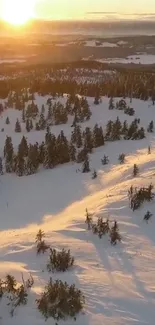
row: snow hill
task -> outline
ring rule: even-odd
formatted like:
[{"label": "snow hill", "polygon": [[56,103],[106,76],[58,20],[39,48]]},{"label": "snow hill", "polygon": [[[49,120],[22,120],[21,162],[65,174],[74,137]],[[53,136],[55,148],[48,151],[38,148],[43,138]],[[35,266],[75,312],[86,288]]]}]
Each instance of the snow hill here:
[{"label": "snow hill", "polygon": [[[21,273],[27,278],[31,272],[35,281],[26,306],[17,308],[13,319],[9,313],[9,307],[0,302],[0,325],[43,325],[46,323],[37,310],[35,300],[49,279],[49,275],[46,270],[47,254],[36,257],[35,238],[36,234],[40,228],[46,232],[46,241],[54,248],[70,248],[75,260],[75,266],[70,272],[52,274],[53,279],[66,280],[69,284],[73,283],[84,292],[86,302],[84,313],[77,317],[76,322],[69,320],[58,324],[74,325],[154,325],[155,309],[155,203],[144,204],[140,209],[134,212],[129,207],[127,192],[131,185],[140,186],[155,185],[155,138],[154,133],[147,133],[145,140],[129,141],[106,142],[105,146],[97,149],[90,156],[90,167],[97,170],[98,176],[95,180],[91,180],[91,173],[85,174],[75,171],[82,166],[78,164],[66,164],[50,170],[40,169],[38,173],[32,176],[18,177],[14,174],[4,174],[0,179],[0,278],[11,272],[21,283]],[[151,102],[133,99],[132,106],[135,110],[135,116],[130,117],[117,110],[108,110],[108,98],[102,98],[102,103],[96,107],[93,103],[93,98],[88,98],[92,113],[91,120],[82,124],[82,129],[86,126],[94,126],[96,122],[104,128],[109,119],[115,120],[118,115],[121,121],[127,119],[129,123],[135,118],[141,118],[141,125],[146,129],[150,121],[154,119],[154,107]],[[122,242],[114,247],[110,245],[107,237],[100,239],[87,230],[85,222],[85,208],[93,214],[94,221],[98,216],[118,220]],[[41,142],[44,137],[45,131],[33,131],[26,133],[24,125],[22,125],[22,133],[15,133],[14,128],[17,117],[21,120],[21,112],[10,109],[3,113],[0,120],[0,129],[5,128],[0,137],[0,151],[1,156],[6,135],[11,135],[15,149],[24,134],[30,143]],[[57,135],[63,128],[65,136],[70,137],[71,131],[71,120],[66,125],[52,126],[51,131]],[[147,225],[142,219],[147,210],[152,212],[153,216]],[[125,164],[120,165],[118,161],[118,155],[123,152],[127,155]],[[35,95],[39,107],[47,102],[47,97],[42,97]],[[134,163],[138,164],[140,172],[133,180],[132,173]],[[102,167],[101,160],[104,154],[109,156],[110,163]],[[55,325],[55,320],[49,319],[46,324]],[[5,125],[6,116],[10,117],[10,125]],[[147,154],[148,145],[151,145],[151,155]]]}]

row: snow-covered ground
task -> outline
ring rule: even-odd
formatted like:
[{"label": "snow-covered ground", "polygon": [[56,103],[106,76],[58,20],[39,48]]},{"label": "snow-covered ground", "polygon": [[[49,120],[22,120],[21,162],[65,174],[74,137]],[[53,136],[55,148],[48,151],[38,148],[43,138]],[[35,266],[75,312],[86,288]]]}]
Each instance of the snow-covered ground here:
[{"label": "snow-covered ground", "polygon": [[97,47],[95,46],[100,47],[118,47],[118,45],[114,43],[106,42],[100,42],[102,43],[97,45],[98,42],[94,41],[96,40],[89,40],[87,41],[86,42],[85,46],[90,47]]},{"label": "snow-covered ground", "polygon": [[[155,313],[155,283],[154,279],[155,269],[155,221],[153,216],[151,221],[147,225],[143,220],[143,216],[148,209],[155,214],[155,203],[146,204],[134,213],[130,210],[127,195],[128,190],[131,185],[148,185],[152,182],[155,186],[155,137],[153,133],[147,135],[146,139],[138,141],[122,141],[106,143],[104,147],[95,150],[90,157],[90,167],[98,171],[98,176],[95,180],[91,180],[91,173],[86,174],[76,173],[76,169],[80,168],[80,164],[67,164],[51,170],[41,170],[35,175],[20,178],[14,175],[7,174],[0,177],[0,225],[1,229],[0,236],[0,278],[11,272],[20,282],[22,271],[26,279],[30,271],[34,278],[34,285],[27,306],[18,308],[13,318],[8,314],[9,307],[4,305],[0,301],[0,325],[50,325],[55,325],[55,321],[49,319],[46,323],[39,313],[36,308],[35,299],[49,279],[49,275],[46,270],[47,254],[43,256],[36,256],[35,241],[35,236],[40,227],[46,234],[46,240],[54,248],[70,248],[75,258],[75,267],[70,271],[63,274],[58,273],[53,275],[54,280],[58,278],[74,284],[83,291],[86,301],[84,313],[77,318],[76,322],[69,320],[65,322],[59,322],[60,325],[138,325],[154,325]],[[132,105],[136,112],[134,117],[127,116],[121,111],[116,110],[108,111],[108,98],[103,98],[102,104],[95,106],[92,99],[88,98],[92,113],[91,120],[81,125],[83,129],[87,126],[93,126],[96,122],[104,128],[108,120],[115,120],[118,115],[121,121],[127,119],[129,123],[136,117],[141,119],[141,126],[147,128],[148,124],[154,117],[154,108],[149,101],[145,102],[138,100],[133,100]],[[119,223],[120,231],[122,238],[122,243],[112,247],[106,237],[100,240],[85,228],[85,208],[94,215],[94,221],[97,216],[109,216],[110,220],[116,219]],[[27,137],[29,142],[34,143],[43,141],[44,131],[31,131],[28,135],[23,128],[22,134],[14,134],[14,127],[17,118],[21,119],[21,112],[8,109],[0,119],[0,127],[5,129],[0,138],[0,150],[2,151],[6,135],[12,136],[14,147],[18,145],[23,134]],[[66,136],[70,137],[72,129],[70,119],[67,125],[53,126],[50,130],[57,135],[62,128]],[[133,180],[132,176],[133,163],[138,164],[140,171],[139,176]],[[118,157],[123,151],[127,155],[125,165],[118,164]],[[110,163],[105,167],[101,165],[101,159],[104,154],[109,155]],[[47,97],[43,98],[37,96],[37,102],[40,106],[47,101]],[[7,114],[10,118],[11,125],[4,125]],[[152,151],[151,156],[146,153],[149,144]],[[63,98],[63,102],[67,99]]]},{"label": "snow-covered ground", "polygon": [[155,55],[151,54],[147,54],[145,53],[143,54],[138,54],[129,56],[125,58],[110,58],[98,60],[97,61],[105,63],[112,63],[129,64],[142,64],[146,65],[151,64],[155,64]]},{"label": "snow-covered ground", "polygon": [[[108,47],[106,48],[114,47],[118,47],[118,45],[114,43],[106,42],[99,42],[95,40],[86,40],[88,41],[84,41],[84,46],[89,47]],[[74,41],[76,42],[67,42],[57,43],[56,46],[58,46],[62,47],[70,45],[74,45],[78,44],[78,41]],[[124,42],[120,44],[120,45],[124,44]]]}]

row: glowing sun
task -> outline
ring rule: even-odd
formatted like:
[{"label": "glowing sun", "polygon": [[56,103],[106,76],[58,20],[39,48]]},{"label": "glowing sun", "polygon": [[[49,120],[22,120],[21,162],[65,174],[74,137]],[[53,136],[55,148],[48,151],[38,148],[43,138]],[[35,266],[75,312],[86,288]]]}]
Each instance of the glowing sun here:
[{"label": "glowing sun", "polygon": [[2,19],[7,22],[13,25],[22,25],[29,21],[33,16],[34,14],[34,4],[35,0],[3,0],[2,4],[1,15]]}]

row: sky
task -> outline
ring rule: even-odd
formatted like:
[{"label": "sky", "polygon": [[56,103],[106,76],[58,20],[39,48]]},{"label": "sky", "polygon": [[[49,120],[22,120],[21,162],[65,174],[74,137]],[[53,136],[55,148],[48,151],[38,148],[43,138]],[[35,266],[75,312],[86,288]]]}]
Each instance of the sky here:
[{"label": "sky", "polygon": [[38,17],[47,19],[51,18],[60,19],[66,18],[77,19],[98,19],[103,18],[108,19],[113,18],[115,19],[120,17],[125,19],[135,17],[135,16],[144,18],[147,17],[151,18],[155,12],[155,0],[128,0],[130,1],[122,0],[107,0],[109,1],[101,0],[42,0],[36,0],[35,13]]},{"label": "sky", "polygon": [[[30,0],[35,3],[34,8],[34,15],[36,18],[47,19],[71,19],[75,20],[82,19],[110,19],[114,20],[117,19],[124,19],[141,18],[145,19],[147,18],[151,19],[155,19],[155,0],[107,0],[109,1],[101,0]],[[27,2],[27,0],[20,0],[20,2]],[[1,3],[6,0],[0,0],[0,7]],[[10,0],[12,2],[16,0]]]}]

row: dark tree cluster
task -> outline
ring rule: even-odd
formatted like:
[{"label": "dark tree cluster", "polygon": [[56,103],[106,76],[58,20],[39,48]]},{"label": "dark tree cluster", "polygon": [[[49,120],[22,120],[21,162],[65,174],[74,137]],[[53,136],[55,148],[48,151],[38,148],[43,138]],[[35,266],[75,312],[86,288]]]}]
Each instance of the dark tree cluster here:
[{"label": "dark tree cluster", "polygon": [[50,253],[49,260],[47,264],[47,268],[48,272],[53,272],[55,271],[60,272],[64,272],[70,269],[74,264],[74,257],[71,256],[70,250],[66,251],[67,250],[63,249],[60,251],[58,251],[55,249],[50,248]]},{"label": "dark tree cluster", "polygon": [[68,318],[72,318],[76,321],[76,315],[80,313],[82,310],[84,306],[85,301],[84,297],[82,293],[79,289],[76,288],[74,284],[70,285],[65,282],[60,281],[62,280],[57,280],[54,282],[51,277],[43,292],[42,293],[40,298],[36,300],[38,309],[45,319],[46,320],[51,317],[58,322],[60,320],[65,320]]},{"label": "dark tree cluster", "polygon": [[138,119],[135,119],[129,126],[126,120],[122,123],[124,124],[121,123],[119,117],[116,117],[118,118],[114,121],[109,120],[106,126],[105,140],[110,141],[115,141],[123,139],[128,140],[139,140],[145,138],[145,131],[143,127],[139,128],[138,126],[139,122]]},{"label": "dark tree cluster", "polygon": [[119,229],[117,221],[114,221],[113,225],[111,227],[110,224],[109,219],[107,219],[104,221],[102,217],[98,217],[97,222],[98,223],[94,223],[91,214],[90,215],[87,209],[86,210],[86,218],[85,223],[87,224],[88,230],[92,230],[93,234],[97,234],[100,239],[105,235],[108,234],[110,238],[110,241],[112,245],[114,245],[118,244],[116,243],[121,241],[121,236],[119,232]]},{"label": "dark tree cluster", "polygon": [[128,192],[128,195],[130,204],[130,208],[134,211],[138,209],[145,201],[147,202],[151,202],[154,198],[155,194],[153,192],[152,194],[153,187],[151,183],[148,187],[143,187],[139,189],[138,189],[135,187],[134,189],[133,186],[131,186]]},{"label": "dark tree cluster", "polygon": [[14,276],[13,276],[9,274],[7,275],[6,275],[5,279],[0,279],[0,299],[4,299],[3,298],[7,300],[7,307],[8,305],[10,309],[10,313],[13,318],[14,314],[14,313],[17,307],[23,306],[27,304],[28,300],[28,296],[29,292],[32,287],[34,283],[33,277],[30,274],[30,278],[28,278],[25,282],[23,275],[22,276],[22,284],[18,284],[18,283]]}]

